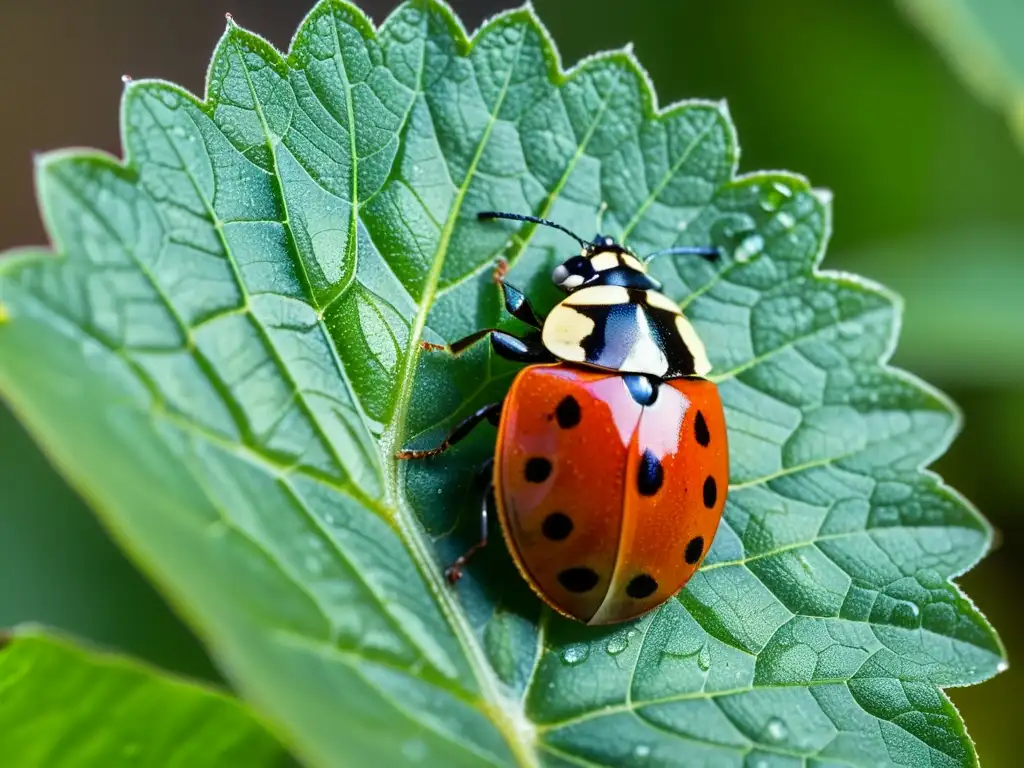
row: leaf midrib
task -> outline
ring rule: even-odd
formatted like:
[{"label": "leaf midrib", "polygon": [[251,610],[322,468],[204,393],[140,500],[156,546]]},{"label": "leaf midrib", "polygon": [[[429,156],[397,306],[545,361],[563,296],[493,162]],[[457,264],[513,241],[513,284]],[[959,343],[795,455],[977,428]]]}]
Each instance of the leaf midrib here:
[{"label": "leaf midrib", "polygon": [[[481,691],[485,713],[502,735],[519,765],[535,768],[539,763],[534,744],[525,740],[526,723],[522,717],[518,728],[512,721],[511,709],[502,697],[496,677],[455,598],[441,576],[441,572],[425,538],[422,527],[399,483],[401,472],[395,454],[405,439],[406,422],[413,389],[415,368],[419,358],[420,342],[435,295],[447,252],[466,196],[508,93],[526,37],[521,40],[464,179],[458,190],[439,240],[422,292],[417,313],[410,330],[407,351],[399,379],[399,389],[391,419],[380,438],[381,450],[385,461],[386,487],[389,500],[396,511],[395,518],[403,539],[409,544],[410,554],[464,651]],[[421,81],[417,85],[416,98],[423,98]]]}]

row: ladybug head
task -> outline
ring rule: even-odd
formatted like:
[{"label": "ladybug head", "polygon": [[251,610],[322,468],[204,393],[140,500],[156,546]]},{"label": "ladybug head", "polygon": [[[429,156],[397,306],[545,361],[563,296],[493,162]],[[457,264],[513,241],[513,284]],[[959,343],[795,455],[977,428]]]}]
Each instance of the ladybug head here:
[{"label": "ladybug head", "polygon": [[563,226],[545,219],[519,214],[485,211],[477,214],[480,219],[505,219],[534,223],[560,230],[575,239],[581,246],[580,253],[566,260],[553,270],[552,279],[556,286],[568,292],[572,292],[583,287],[597,285],[614,285],[632,288],[660,288],[660,284],[648,276],[646,264],[656,256],[668,254],[689,254],[700,255],[711,260],[718,258],[718,250],[712,248],[674,247],[656,252],[641,260],[631,251],[609,236],[598,234],[590,241],[585,240]]},{"label": "ladybug head", "polygon": [[554,269],[552,279],[556,286],[568,292],[589,285],[601,285],[610,284],[634,287],[653,287],[653,281],[646,275],[647,268],[631,251],[615,242],[613,238],[597,234],[592,242],[583,242],[580,254],[568,259]]}]

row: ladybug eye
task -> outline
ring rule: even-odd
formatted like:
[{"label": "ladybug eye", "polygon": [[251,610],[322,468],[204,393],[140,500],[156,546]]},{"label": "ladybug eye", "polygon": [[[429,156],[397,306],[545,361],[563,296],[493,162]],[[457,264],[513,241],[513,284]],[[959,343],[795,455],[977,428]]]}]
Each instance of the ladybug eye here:
[{"label": "ladybug eye", "polygon": [[596,275],[595,271],[588,258],[581,256],[574,256],[555,268],[552,274],[552,279],[555,284],[564,289],[570,291],[579,287]]}]

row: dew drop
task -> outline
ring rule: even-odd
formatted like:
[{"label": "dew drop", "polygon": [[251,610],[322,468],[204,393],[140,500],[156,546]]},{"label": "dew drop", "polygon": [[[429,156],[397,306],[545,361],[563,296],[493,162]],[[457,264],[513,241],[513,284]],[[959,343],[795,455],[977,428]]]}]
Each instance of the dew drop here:
[{"label": "dew drop", "polygon": [[651,747],[647,745],[641,744],[636,746],[633,751],[634,755],[639,758],[644,758],[648,757],[651,753]]},{"label": "dew drop", "polygon": [[777,218],[781,226],[787,230],[791,229],[795,226],[796,220],[790,213],[784,211],[777,213]]},{"label": "dew drop", "polygon": [[711,653],[706,643],[697,654],[697,662],[698,666],[702,671],[706,672],[710,669],[711,663]]},{"label": "dew drop", "polygon": [[612,636],[608,641],[606,645],[606,650],[609,655],[617,655],[628,649],[629,641],[627,635],[623,633]]},{"label": "dew drop", "polygon": [[765,245],[763,237],[759,234],[753,233],[744,238],[733,252],[733,258],[740,263],[748,261],[761,253]]},{"label": "dew drop", "polygon": [[785,194],[789,191],[787,187],[774,183],[760,196],[759,205],[763,211],[770,212],[775,212],[790,194]]},{"label": "dew drop", "polygon": [[891,615],[891,619],[894,625],[906,628],[917,628],[918,622],[920,611],[919,607],[915,604],[907,602],[897,604],[894,608]]},{"label": "dew drop", "polygon": [[780,718],[772,717],[767,722],[765,730],[765,735],[770,742],[777,743],[782,741],[788,737],[789,733],[786,725]]},{"label": "dew drop", "polygon": [[1009,667],[1009,663],[1005,660],[1001,660],[997,665],[996,671],[999,673],[1005,672]]},{"label": "dew drop", "polygon": [[793,193],[791,189],[786,185],[780,182],[773,182],[772,187],[776,191],[781,195],[786,198],[791,198]]},{"label": "dew drop", "polygon": [[579,664],[586,660],[589,655],[589,644],[585,643],[575,643],[568,646],[562,651],[561,658],[564,664],[572,666]]}]

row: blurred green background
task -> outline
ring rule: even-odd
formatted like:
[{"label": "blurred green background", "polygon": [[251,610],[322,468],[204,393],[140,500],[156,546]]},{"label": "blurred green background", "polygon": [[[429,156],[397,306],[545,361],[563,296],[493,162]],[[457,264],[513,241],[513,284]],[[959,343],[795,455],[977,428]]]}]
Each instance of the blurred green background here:
[{"label": "blurred green background", "polygon": [[[1018,700],[1024,693],[1024,672],[1013,666],[1024,641],[1017,591],[1024,582],[1024,465],[1020,444],[1024,426],[1024,4],[1016,0],[974,0],[980,15],[970,16],[971,0],[884,2],[797,0],[769,5],[737,0],[701,3],[690,0],[534,0],[569,65],[588,53],[632,43],[656,84],[662,103],[685,97],[727,99],[740,133],[743,170],[792,168],[835,193],[835,233],[825,265],[876,278],[907,297],[905,328],[895,361],[951,394],[966,414],[964,433],[935,468],[987,515],[998,531],[996,550],[961,582],[1000,631],[1011,656],[1011,671],[979,687],[952,691],[986,766],[1019,765]],[[44,241],[32,191],[31,153],[75,144],[118,152],[119,76],[162,77],[201,91],[207,62],[223,26],[223,12],[284,48],[312,0],[188,0],[168,3],[152,0],[1,0],[0,5],[0,179],[0,249]],[[54,472],[7,411],[0,406],[0,627],[31,620],[52,624],[183,672],[213,678],[213,668],[196,641],[114,546],[85,507]],[[469,27],[512,2],[454,2]],[[394,2],[362,2],[373,18],[381,21]]]}]

